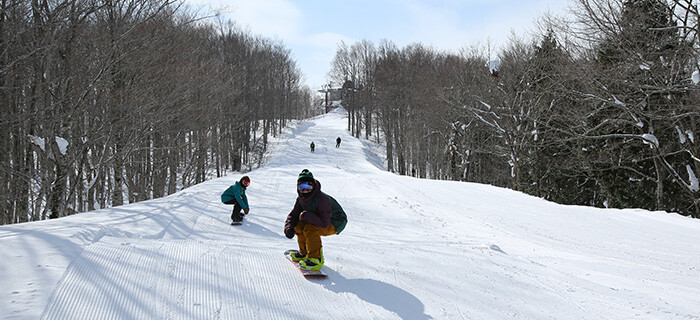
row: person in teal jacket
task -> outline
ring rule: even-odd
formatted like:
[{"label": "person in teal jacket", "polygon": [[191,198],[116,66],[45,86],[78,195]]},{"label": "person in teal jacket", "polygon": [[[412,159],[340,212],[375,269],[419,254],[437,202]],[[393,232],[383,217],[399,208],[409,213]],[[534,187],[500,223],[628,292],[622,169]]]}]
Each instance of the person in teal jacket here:
[{"label": "person in teal jacket", "polygon": [[[250,180],[248,176],[243,176],[239,181],[229,187],[221,196],[221,201],[225,204],[233,204],[234,206],[233,211],[231,216],[232,224],[240,224],[245,216],[249,213],[249,206],[247,197],[245,193],[246,189],[250,183]],[[244,213],[240,213],[242,209]]]}]

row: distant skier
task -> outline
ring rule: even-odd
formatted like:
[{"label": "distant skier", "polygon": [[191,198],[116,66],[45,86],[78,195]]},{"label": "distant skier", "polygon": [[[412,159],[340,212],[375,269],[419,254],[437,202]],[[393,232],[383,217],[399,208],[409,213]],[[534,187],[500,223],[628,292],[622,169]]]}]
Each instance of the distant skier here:
[{"label": "distant skier", "polygon": [[336,148],[340,148],[339,147],[341,143],[341,139],[339,136],[336,140]]},{"label": "distant skier", "polygon": [[315,147],[315,145],[313,141],[312,141],[310,145],[310,149],[312,153],[314,153]]},{"label": "distant skier", "polygon": [[[243,217],[249,213],[249,204],[245,192],[250,183],[250,180],[248,176],[243,176],[239,181],[227,188],[221,196],[221,201],[225,204],[233,204],[234,206],[231,216],[232,221],[232,225],[242,224]],[[244,213],[240,213],[242,209]]]},{"label": "distant skier", "polygon": [[298,261],[301,269],[318,270],[324,265],[321,236],[328,236],[340,233],[345,227],[347,223],[347,216],[337,201],[330,196],[322,192],[320,182],[316,180],[308,169],[303,169],[298,177],[297,184],[298,197],[292,210],[287,217],[284,226],[284,231],[287,238],[292,239],[296,233],[299,251],[292,251],[291,256],[294,261]]}]

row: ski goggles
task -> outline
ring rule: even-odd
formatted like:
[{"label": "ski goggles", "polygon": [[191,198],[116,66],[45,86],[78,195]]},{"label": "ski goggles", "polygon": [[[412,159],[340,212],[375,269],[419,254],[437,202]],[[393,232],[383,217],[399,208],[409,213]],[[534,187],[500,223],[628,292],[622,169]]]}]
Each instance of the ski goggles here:
[{"label": "ski goggles", "polygon": [[313,190],[313,185],[309,182],[304,182],[298,185],[298,191],[303,192],[309,192]]},{"label": "ski goggles", "polygon": [[248,180],[243,180],[242,182],[243,186],[247,187],[250,183],[250,181]]}]

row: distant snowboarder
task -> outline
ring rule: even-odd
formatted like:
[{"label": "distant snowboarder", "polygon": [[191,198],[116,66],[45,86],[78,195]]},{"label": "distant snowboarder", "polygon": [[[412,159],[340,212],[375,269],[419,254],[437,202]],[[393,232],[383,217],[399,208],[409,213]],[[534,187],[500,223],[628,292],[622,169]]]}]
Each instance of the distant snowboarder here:
[{"label": "distant snowboarder", "polygon": [[322,192],[320,182],[316,180],[308,169],[303,169],[298,177],[297,184],[298,197],[292,210],[287,217],[284,226],[285,237],[292,239],[296,234],[299,247],[298,251],[294,250],[290,252],[291,258],[299,263],[300,269],[313,270],[318,270],[324,265],[321,236],[328,236],[340,233],[345,227],[347,223],[347,216],[337,201],[330,196]]},{"label": "distant snowboarder", "polygon": [[315,145],[313,141],[312,141],[310,145],[310,149],[312,153],[314,153],[315,147]]},{"label": "distant snowboarder", "polygon": [[339,147],[341,143],[341,139],[339,136],[336,140],[336,148],[340,148]]},{"label": "distant snowboarder", "polygon": [[[249,206],[246,194],[245,193],[247,187],[250,183],[250,180],[248,176],[243,176],[239,181],[227,188],[221,196],[221,201],[225,204],[233,204],[234,206],[231,216],[232,221],[231,225],[240,225],[245,215],[249,214]],[[242,209],[244,213],[240,213]]]}]

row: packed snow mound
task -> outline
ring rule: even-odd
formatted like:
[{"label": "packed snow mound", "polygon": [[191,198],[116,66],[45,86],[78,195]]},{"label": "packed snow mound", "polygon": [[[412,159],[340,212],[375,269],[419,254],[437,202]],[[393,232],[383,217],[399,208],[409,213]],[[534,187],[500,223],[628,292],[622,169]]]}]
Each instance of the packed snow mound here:
[{"label": "packed snow mound", "polygon": [[[373,143],[352,138],[346,130],[347,117],[342,108],[325,115],[292,123],[274,143],[265,165],[246,174],[252,179],[247,191],[251,209],[242,226],[229,226],[231,207],[220,203],[219,195],[243,174],[236,173],[192,187],[167,197],[53,220],[0,227],[0,319],[17,319],[365,319],[700,319],[700,271],[698,267],[700,222],[673,214],[635,210],[618,210],[559,205],[510,190],[480,184],[418,179],[387,173]],[[348,225],[341,234],[323,238],[327,279],[305,279],[282,254],[298,245],[283,235],[283,222],[294,204],[296,175],[307,167],[323,185],[323,191],[337,199],[348,215]],[[312,140],[317,147],[313,155],[308,148]],[[341,147],[335,148],[335,138],[342,137]]]}]

